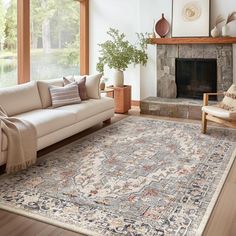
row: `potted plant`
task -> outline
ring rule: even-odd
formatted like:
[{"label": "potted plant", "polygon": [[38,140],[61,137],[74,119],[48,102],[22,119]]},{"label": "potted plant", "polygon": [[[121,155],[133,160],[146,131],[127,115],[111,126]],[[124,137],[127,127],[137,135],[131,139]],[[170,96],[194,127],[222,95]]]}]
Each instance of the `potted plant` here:
[{"label": "potted plant", "polygon": [[124,76],[123,72],[127,69],[130,64],[137,64],[146,65],[148,58],[146,51],[147,47],[147,43],[148,41],[146,35],[142,33],[138,34],[137,35],[138,40],[136,44],[131,44],[126,38],[125,34],[121,33],[116,29],[111,28],[106,32],[111,38],[103,43],[99,44],[100,48],[100,54],[99,61],[97,64],[97,69],[100,73],[104,73],[104,66],[107,65],[111,69],[115,69],[114,78],[114,87],[124,87]]}]

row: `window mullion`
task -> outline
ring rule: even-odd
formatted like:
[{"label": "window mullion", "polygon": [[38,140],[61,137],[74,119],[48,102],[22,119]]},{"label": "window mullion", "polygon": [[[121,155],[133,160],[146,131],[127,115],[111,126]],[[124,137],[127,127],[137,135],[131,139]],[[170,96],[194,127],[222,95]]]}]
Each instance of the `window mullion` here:
[{"label": "window mullion", "polygon": [[17,3],[17,27],[18,49],[17,47],[18,53],[17,52],[18,57],[18,82],[19,84],[24,83],[30,81],[30,0],[18,0]]}]

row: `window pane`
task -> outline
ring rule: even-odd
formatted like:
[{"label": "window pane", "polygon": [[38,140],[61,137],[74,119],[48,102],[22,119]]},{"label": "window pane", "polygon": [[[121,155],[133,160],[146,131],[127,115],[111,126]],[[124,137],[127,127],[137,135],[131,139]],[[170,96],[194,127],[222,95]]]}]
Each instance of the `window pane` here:
[{"label": "window pane", "polygon": [[0,0],[0,87],[5,87],[17,84],[17,0]]},{"label": "window pane", "polygon": [[80,6],[78,1],[70,0],[31,0],[31,41],[31,80],[36,80],[53,79],[68,75],[79,74],[79,57],[80,59],[79,50],[79,46],[80,12],[79,8]]}]

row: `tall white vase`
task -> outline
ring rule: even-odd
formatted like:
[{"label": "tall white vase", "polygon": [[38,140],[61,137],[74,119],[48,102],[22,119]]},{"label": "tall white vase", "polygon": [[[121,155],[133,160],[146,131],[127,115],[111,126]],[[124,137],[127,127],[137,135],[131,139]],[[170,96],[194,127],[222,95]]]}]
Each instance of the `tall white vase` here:
[{"label": "tall white vase", "polygon": [[225,37],[229,36],[228,33],[228,26],[226,23],[222,28],[222,36]]},{"label": "tall white vase", "polygon": [[124,75],[123,71],[117,70],[115,70],[113,75],[114,81],[114,87],[123,87],[124,85]]}]

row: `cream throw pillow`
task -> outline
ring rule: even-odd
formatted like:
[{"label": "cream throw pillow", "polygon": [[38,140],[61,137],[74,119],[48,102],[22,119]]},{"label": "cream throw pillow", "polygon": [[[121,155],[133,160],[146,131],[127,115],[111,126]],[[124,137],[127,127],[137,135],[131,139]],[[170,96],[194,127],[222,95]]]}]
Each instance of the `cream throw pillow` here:
[{"label": "cream throw pillow", "polygon": [[76,104],[80,103],[81,101],[79,95],[77,83],[75,82],[64,87],[60,87],[52,86],[49,88],[51,96],[52,102],[52,107],[54,108],[67,105]]},{"label": "cream throw pillow", "polygon": [[[87,96],[92,99],[99,99],[101,98],[100,93],[100,82],[102,75],[103,74],[97,74],[93,75],[87,75],[86,78],[86,88]],[[76,75],[75,78],[76,80]]]},{"label": "cream throw pillow", "polygon": [[228,90],[225,94],[225,96],[221,103],[220,102],[219,107],[224,108],[222,109],[226,109],[230,111],[236,111],[236,84],[233,84]]}]

